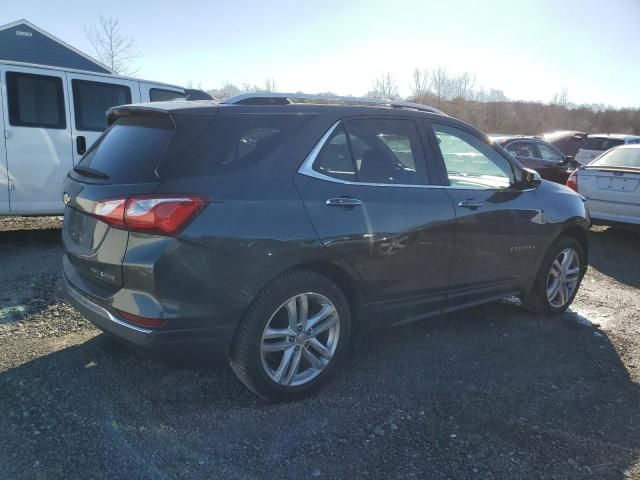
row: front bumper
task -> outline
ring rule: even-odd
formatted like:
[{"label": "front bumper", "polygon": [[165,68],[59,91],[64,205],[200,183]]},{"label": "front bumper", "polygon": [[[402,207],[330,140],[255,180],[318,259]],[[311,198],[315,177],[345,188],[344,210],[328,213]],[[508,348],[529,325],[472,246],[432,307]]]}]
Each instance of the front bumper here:
[{"label": "front bumper", "polygon": [[63,290],[69,302],[90,321],[104,332],[118,339],[131,346],[140,348],[160,356],[164,359],[174,363],[183,363],[207,365],[218,365],[225,364],[228,360],[228,356],[235,329],[233,326],[223,326],[183,329],[149,329],[134,325],[119,318],[107,309],[96,303],[70,282],[66,275],[63,275]]}]

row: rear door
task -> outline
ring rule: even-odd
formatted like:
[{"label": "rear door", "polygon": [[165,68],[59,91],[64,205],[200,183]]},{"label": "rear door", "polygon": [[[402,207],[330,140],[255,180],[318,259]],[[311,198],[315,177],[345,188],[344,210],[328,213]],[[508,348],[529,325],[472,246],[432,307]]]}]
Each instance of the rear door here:
[{"label": "rear door", "polygon": [[140,96],[137,82],[131,80],[74,73],[67,73],[67,84],[72,100],[70,108],[71,114],[71,130],[73,142],[73,165],[77,165],[84,154],[107,127],[106,111],[112,107],[120,105],[139,102]]},{"label": "rear door", "polygon": [[3,89],[2,85],[4,81],[0,74],[0,215],[5,215],[10,213],[9,196],[9,179],[6,158],[5,135],[4,112],[7,108],[3,96]]},{"label": "rear door", "polygon": [[62,184],[67,172],[72,165],[70,126],[68,115],[69,98],[66,86],[64,72],[53,70],[12,66],[2,66],[0,70],[3,80],[2,95],[7,101],[7,107],[3,113],[5,135],[6,159],[9,181],[9,198],[12,214],[40,214],[59,213],[63,211],[62,194]]},{"label": "rear door", "polygon": [[333,126],[308,157],[295,180],[311,220],[324,245],[355,268],[366,287],[365,302],[369,304],[371,317],[382,323],[393,323],[441,310],[445,304],[453,245],[455,218],[453,207],[443,187],[431,185],[425,162],[422,138],[414,120],[383,117],[346,120]]},{"label": "rear door", "polygon": [[139,85],[141,98],[140,102],[148,102],[169,101],[177,99],[183,99],[187,97],[183,89],[179,88],[161,85],[144,82],[140,82]]},{"label": "rear door", "polygon": [[434,135],[434,143],[439,146],[438,152],[450,186],[446,189],[455,207],[457,220],[454,252],[448,302],[451,309],[459,305],[485,301],[489,298],[512,295],[518,293],[532,274],[531,270],[542,244],[541,211],[534,190],[525,191],[513,188],[515,181],[514,167],[510,161],[473,132],[443,122],[431,124],[430,133]]}]

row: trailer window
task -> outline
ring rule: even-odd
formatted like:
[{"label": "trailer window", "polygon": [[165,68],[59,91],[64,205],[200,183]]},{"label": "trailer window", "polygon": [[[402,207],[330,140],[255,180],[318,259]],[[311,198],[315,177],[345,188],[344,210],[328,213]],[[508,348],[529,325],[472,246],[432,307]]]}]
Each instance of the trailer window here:
[{"label": "trailer window", "polygon": [[72,83],[76,129],[82,131],[96,131],[100,132],[106,130],[107,126],[106,111],[112,107],[121,105],[131,103],[131,92],[129,86],[98,82],[78,80],[73,79]]},{"label": "trailer window", "polygon": [[58,77],[12,72],[6,72],[8,97],[9,117],[10,125],[39,128],[66,129],[66,123],[62,78]]},{"label": "trailer window", "polygon": [[162,89],[156,88],[151,88],[149,91],[150,102],[154,102],[169,101],[177,99],[185,99],[186,95],[182,92],[171,90]]}]

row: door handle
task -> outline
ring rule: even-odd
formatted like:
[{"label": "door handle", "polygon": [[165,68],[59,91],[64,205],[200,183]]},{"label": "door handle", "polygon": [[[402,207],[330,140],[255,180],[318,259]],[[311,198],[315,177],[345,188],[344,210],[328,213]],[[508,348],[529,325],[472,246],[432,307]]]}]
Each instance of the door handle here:
[{"label": "door handle", "polygon": [[83,155],[86,151],[86,140],[84,136],[77,136],[76,141],[76,146],[77,152],[79,155]]},{"label": "door handle", "polygon": [[466,208],[474,210],[483,206],[483,202],[473,199],[466,199],[468,200],[463,200],[458,203],[458,207]]},{"label": "door handle", "polygon": [[362,201],[358,199],[349,197],[339,197],[337,198],[333,198],[326,200],[326,205],[328,206],[345,208],[346,209],[351,209],[354,207],[362,205]]}]

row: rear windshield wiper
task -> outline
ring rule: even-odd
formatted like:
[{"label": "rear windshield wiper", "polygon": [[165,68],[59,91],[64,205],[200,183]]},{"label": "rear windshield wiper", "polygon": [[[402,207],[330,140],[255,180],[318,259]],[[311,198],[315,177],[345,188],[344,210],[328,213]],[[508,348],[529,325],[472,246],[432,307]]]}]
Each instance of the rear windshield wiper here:
[{"label": "rear windshield wiper", "polygon": [[104,173],[92,168],[83,166],[81,165],[77,165],[72,169],[76,172],[82,175],[87,176],[108,180],[109,176]]}]

